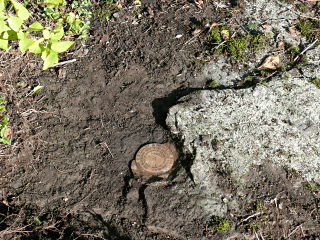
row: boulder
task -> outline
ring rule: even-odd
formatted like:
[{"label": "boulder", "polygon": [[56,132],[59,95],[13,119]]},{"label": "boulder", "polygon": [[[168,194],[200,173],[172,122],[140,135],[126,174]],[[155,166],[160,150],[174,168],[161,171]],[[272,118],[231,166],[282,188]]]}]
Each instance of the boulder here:
[{"label": "boulder", "polygon": [[183,149],[194,157],[193,163],[190,170],[194,181],[201,190],[202,200],[199,204],[211,214],[217,213],[216,205],[222,206],[221,202],[232,203],[232,196],[227,196],[218,184],[225,179],[230,178],[234,185],[241,188],[247,176],[255,166],[269,163],[281,167],[295,170],[308,180],[312,180],[320,183],[320,89],[305,79],[294,78],[286,79],[277,78],[266,84],[244,89],[206,90],[199,91],[180,99],[179,104],[171,107],[166,121],[170,131],[180,139],[183,144]]}]

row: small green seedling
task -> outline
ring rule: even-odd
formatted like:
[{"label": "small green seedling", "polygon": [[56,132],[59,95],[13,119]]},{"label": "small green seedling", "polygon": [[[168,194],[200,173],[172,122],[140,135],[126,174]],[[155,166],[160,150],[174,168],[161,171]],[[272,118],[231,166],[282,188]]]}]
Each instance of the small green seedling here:
[{"label": "small green seedling", "polygon": [[37,86],[31,91],[35,94],[39,92],[43,89],[44,86],[39,86],[41,85]]},{"label": "small green seedling", "polygon": [[42,221],[37,217],[36,216],[33,220],[36,225],[42,225]]},{"label": "small green seedling", "polygon": [[264,207],[264,205],[262,201],[257,201],[256,204],[256,210],[258,211],[263,209]]}]

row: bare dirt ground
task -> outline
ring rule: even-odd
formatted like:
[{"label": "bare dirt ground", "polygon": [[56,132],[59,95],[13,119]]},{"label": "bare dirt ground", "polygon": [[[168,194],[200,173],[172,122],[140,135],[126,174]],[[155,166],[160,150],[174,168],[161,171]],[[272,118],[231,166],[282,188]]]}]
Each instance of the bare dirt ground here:
[{"label": "bare dirt ground", "polygon": [[[252,175],[252,185],[246,187],[255,201],[245,201],[239,212],[231,212],[229,218],[234,224],[230,231],[221,233],[208,230],[208,222],[202,219],[192,222],[185,222],[185,228],[169,231],[151,224],[153,219],[161,219],[163,213],[150,210],[151,204],[165,205],[172,201],[181,209],[189,204],[188,198],[176,199],[174,195],[166,194],[167,188],[163,187],[153,192],[153,199],[146,199],[144,192],[148,186],[141,185],[134,179],[129,167],[139,147],[146,143],[171,141],[165,126],[165,119],[168,108],[177,102],[179,98],[191,91],[205,87],[207,79],[201,78],[202,67],[207,60],[207,43],[208,37],[206,23],[217,23],[236,16],[243,6],[232,0],[229,11],[221,11],[210,1],[205,2],[202,9],[192,1],[150,1],[137,8],[130,2],[125,3],[111,22],[96,18],[91,29],[91,36],[85,45],[75,47],[72,52],[63,56],[61,61],[76,58],[76,62],[53,68],[47,71],[41,71],[40,60],[31,55],[22,55],[14,49],[1,54],[1,91],[7,100],[11,127],[14,131],[12,146],[1,146],[1,176],[0,233],[1,239],[188,239],[245,239],[250,236],[254,239],[294,239],[320,239],[319,204],[319,193],[303,188],[303,180],[281,169],[262,167]],[[167,222],[183,221],[186,213],[182,212],[164,215]],[[46,86],[39,94],[30,94],[31,89],[38,85]],[[258,201],[267,202],[263,209],[255,207]],[[203,31],[195,37],[192,33],[195,27]],[[131,188],[138,188],[137,195],[129,194]],[[179,181],[188,181],[188,176],[183,174]]]}]

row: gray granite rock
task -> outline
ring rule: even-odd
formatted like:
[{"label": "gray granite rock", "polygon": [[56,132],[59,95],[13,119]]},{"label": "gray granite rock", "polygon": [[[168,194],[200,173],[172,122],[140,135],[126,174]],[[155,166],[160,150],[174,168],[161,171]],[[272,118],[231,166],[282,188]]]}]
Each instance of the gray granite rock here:
[{"label": "gray granite rock", "polygon": [[202,199],[197,203],[212,214],[218,213],[222,215],[224,211],[222,207],[224,202],[230,207],[237,205],[232,196],[228,196],[218,185],[221,180],[221,171],[227,174],[240,188],[247,174],[251,171],[253,166],[259,165],[270,162],[278,166],[295,169],[299,172],[308,180],[314,180],[320,184],[320,90],[315,85],[310,83],[306,79],[292,78],[287,80],[275,79],[267,84],[245,89],[211,90],[199,91],[182,99],[183,102],[171,108],[167,118],[167,124],[173,134],[180,138],[186,152],[193,153],[194,159],[191,171],[195,182],[201,190]]}]

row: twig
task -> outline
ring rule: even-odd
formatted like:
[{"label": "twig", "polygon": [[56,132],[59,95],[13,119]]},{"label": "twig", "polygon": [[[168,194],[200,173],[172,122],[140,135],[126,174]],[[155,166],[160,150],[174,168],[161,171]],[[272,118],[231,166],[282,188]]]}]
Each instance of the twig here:
[{"label": "twig", "polygon": [[215,47],[215,49],[217,49],[228,41],[228,40],[233,38],[236,33],[235,31],[230,38],[226,40],[225,40]]},{"label": "twig", "polygon": [[69,60],[57,63],[52,66],[55,67],[67,64],[72,63],[78,60],[76,59],[73,59]]},{"label": "twig", "polygon": [[240,27],[248,34],[250,33],[242,26],[242,25],[236,18],[235,20]]},{"label": "twig", "polygon": [[113,159],[114,157],[107,143],[106,142],[102,143],[105,145],[110,154]]},{"label": "twig", "polygon": [[318,39],[317,39],[314,41],[307,47],[297,56],[294,58],[294,62],[302,55],[312,47],[316,44],[315,43],[319,42],[318,41]]},{"label": "twig", "polygon": [[242,220],[241,219],[241,223],[244,222],[245,222],[252,218],[262,214],[262,212],[258,212],[254,214],[249,216],[246,218]]},{"label": "twig", "polygon": [[200,35],[204,30],[201,31],[191,38],[184,43],[184,45],[186,45],[192,41]]},{"label": "twig", "polygon": [[296,232],[303,224],[301,224],[298,226],[289,234],[288,235],[287,237],[290,238],[290,236]]},{"label": "twig", "polygon": [[49,114],[54,114],[54,112],[40,111],[38,111],[34,109],[30,109],[26,111],[21,113],[21,116],[26,117],[33,113]]},{"label": "twig", "polygon": [[265,239],[260,231],[259,233],[262,240],[266,240]]},{"label": "twig", "polygon": [[260,239],[256,231],[254,231],[255,235],[258,240],[260,240]]}]

